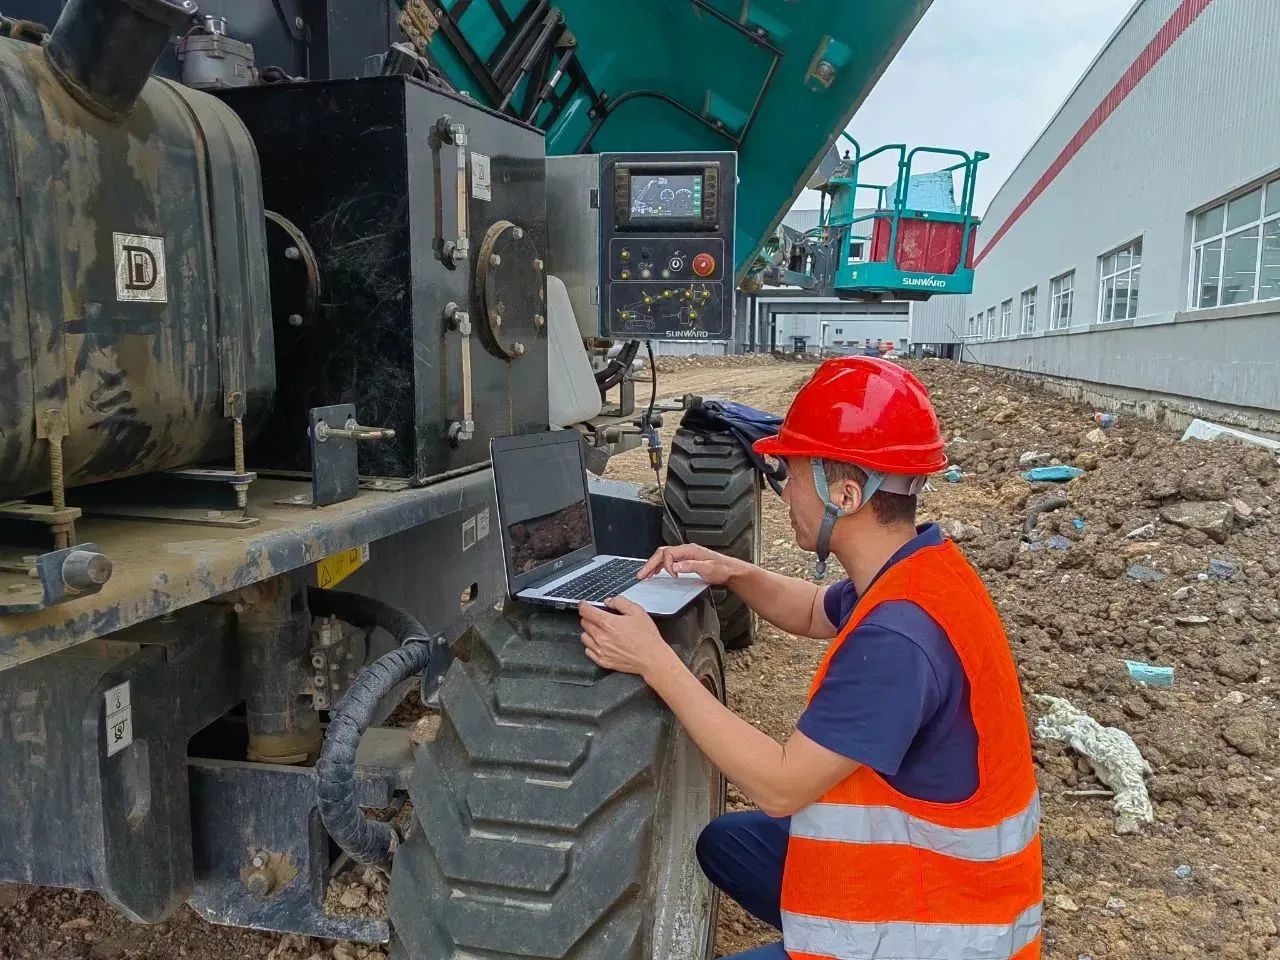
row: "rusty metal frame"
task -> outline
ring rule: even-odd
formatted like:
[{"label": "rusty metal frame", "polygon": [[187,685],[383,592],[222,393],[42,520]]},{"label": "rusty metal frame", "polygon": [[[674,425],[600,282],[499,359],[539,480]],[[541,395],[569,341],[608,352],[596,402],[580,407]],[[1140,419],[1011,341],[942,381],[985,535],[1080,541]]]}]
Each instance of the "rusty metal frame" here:
[{"label": "rusty metal frame", "polygon": [[254,484],[248,512],[262,521],[251,530],[199,527],[177,534],[175,524],[96,517],[81,522],[85,539],[95,541],[114,563],[115,574],[99,593],[36,612],[0,617],[0,671],[228,593],[277,575],[313,564],[324,558],[490,502],[493,488],[491,473],[483,463],[468,471],[442,479],[426,487],[388,491],[364,489],[353,499],[324,508],[308,509],[280,505],[276,502],[311,493],[309,480],[260,479]]}]

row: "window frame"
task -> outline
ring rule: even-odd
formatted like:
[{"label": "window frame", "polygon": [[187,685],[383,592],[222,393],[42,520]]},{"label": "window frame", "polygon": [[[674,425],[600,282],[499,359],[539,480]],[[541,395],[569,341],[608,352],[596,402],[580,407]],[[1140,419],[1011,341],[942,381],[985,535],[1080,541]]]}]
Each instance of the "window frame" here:
[{"label": "window frame", "polygon": [[[1144,236],[1138,236],[1132,240],[1108,251],[1098,258],[1098,289],[1097,310],[1095,315],[1097,323],[1112,323],[1135,319],[1139,315],[1138,308],[1140,300],[1142,259],[1144,255]],[[1116,281],[1123,277],[1129,283],[1128,287],[1133,293],[1127,302],[1132,304],[1132,315],[1126,306],[1125,316],[1104,316],[1104,308],[1108,281]],[[1129,266],[1122,268],[1118,267],[1110,273],[1106,272],[1106,261],[1113,257],[1119,258],[1120,254],[1129,254]],[[1115,301],[1114,295],[1110,306],[1114,307]]]},{"label": "window frame", "polygon": [[[1050,279],[1050,308],[1048,329],[1052,331],[1069,329],[1074,315],[1074,282],[1077,270],[1073,269]],[[1066,307],[1064,312],[1062,307],[1065,302]]]},{"label": "window frame", "polygon": [[1012,335],[1012,323],[1014,298],[1011,297],[1003,301],[1000,306],[1001,311],[1000,322],[1001,338],[1007,338]]},{"label": "window frame", "polygon": [[1036,311],[1038,299],[1038,284],[1023,291],[1020,296],[1019,313],[1019,335],[1033,335],[1036,331]]},{"label": "window frame", "polygon": [[[1275,224],[1280,232],[1280,202],[1273,213],[1267,213],[1268,200],[1273,190],[1280,196],[1280,175],[1274,175],[1260,182],[1255,182],[1189,214],[1191,225],[1191,249],[1188,268],[1187,310],[1211,309],[1222,306],[1237,306],[1280,299],[1280,283],[1275,284],[1278,292],[1273,296],[1262,297],[1262,272],[1266,249],[1267,226]],[[1228,239],[1251,231],[1256,229],[1256,252],[1252,298],[1224,304],[1225,278],[1225,267]],[[1204,255],[1203,250],[1214,244],[1219,244],[1215,303],[1205,305],[1200,302],[1203,285],[1197,282]],[[1258,217],[1231,229],[1228,219],[1231,204],[1246,197],[1255,191],[1259,193]],[[1201,217],[1219,209],[1222,211],[1222,226],[1215,232],[1199,239],[1196,235],[1197,224]]]}]

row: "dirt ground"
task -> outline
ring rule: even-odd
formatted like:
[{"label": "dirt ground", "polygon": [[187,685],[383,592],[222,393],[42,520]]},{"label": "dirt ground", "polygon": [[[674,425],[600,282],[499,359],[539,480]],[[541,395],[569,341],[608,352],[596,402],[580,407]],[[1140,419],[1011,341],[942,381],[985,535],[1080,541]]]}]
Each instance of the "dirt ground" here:
[{"label": "dirt ground", "polygon": [[[1033,741],[1045,812],[1047,956],[1067,960],[1168,960],[1185,957],[1280,959],[1280,835],[1277,831],[1280,717],[1272,676],[1280,649],[1280,476],[1275,457],[1256,448],[1177,442],[1179,436],[1125,414],[1108,430],[1095,432],[1094,411],[1009,379],[940,361],[913,364],[931,390],[961,476],[955,484],[938,479],[922,500],[924,519],[940,521],[982,574],[1003,616],[1023,681],[1029,724],[1043,713],[1033,695],[1064,697],[1100,722],[1127,730],[1153,770],[1147,780],[1156,818],[1136,834],[1116,835],[1111,800],[1087,764],[1057,742]],[[383,950],[211,927],[186,910],[168,924],[140,928],[120,919],[94,895],[0,887],[0,960],[146,959],[376,960]],[[781,739],[790,733],[825,645],[763,627],[753,649],[728,655],[730,704],[760,728]],[[781,413],[811,370],[802,364],[753,358],[750,362],[660,359],[660,395],[715,394]],[[787,574],[812,577],[812,558],[795,549],[782,503],[769,493],[765,503],[764,564]],[[718,949],[730,954],[777,938],[729,903],[722,910]],[[1067,485],[1031,484],[1018,474],[1032,465],[1077,464],[1086,473]],[[1124,659],[1175,668],[1171,688],[1140,686],[1128,675]],[[611,462],[610,475],[643,483],[653,482],[643,450]],[[385,896],[372,877],[333,892],[351,901]],[[1057,494],[1065,503],[1026,523],[1032,508]],[[670,415],[662,433],[669,440],[677,419]],[[731,789],[731,806],[746,805]]]}]

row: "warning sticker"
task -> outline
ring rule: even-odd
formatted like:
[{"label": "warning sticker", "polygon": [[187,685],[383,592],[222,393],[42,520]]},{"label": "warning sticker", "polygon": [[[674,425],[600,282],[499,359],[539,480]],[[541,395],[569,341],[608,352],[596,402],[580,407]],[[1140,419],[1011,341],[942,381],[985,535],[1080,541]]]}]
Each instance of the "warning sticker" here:
[{"label": "warning sticker", "polygon": [[477,518],[473,516],[464,522],[462,528],[462,547],[464,551],[468,550],[476,544],[477,540]]},{"label": "warning sticker", "polygon": [[150,236],[113,233],[114,260],[117,300],[125,302],[167,302],[167,275],[165,261],[164,238]]},{"label": "warning sticker", "polygon": [[370,557],[370,548],[368,543],[325,558],[317,563],[317,585],[322,588],[330,588],[348,577],[366,563]]},{"label": "warning sticker", "polygon": [[491,164],[488,156],[474,152],[471,152],[472,194],[474,198],[491,202],[492,196]]},{"label": "warning sticker", "polygon": [[130,683],[127,681],[108,690],[104,695],[104,709],[107,743],[107,755],[112,756],[132,743],[133,737],[130,692]]},{"label": "warning sticker", "polygon": [[489,535],[490,527],[490,511],[487,507],[477,515],[477,539],[484,539]]}]

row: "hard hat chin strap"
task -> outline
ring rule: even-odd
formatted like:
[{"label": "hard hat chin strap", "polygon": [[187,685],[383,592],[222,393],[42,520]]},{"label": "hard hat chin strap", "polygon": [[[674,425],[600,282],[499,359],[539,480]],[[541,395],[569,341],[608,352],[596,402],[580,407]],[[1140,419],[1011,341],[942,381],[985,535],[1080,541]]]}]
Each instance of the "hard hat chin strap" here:
[{"label": "hard hat chin strap", "polygon": [[[811,461],[814,486],[824,505],[824,516],[819,530],[816,550],[817,560],[815,568],[816,575],[820,580],[826,576],[827,562],[830,553],[830,540],[837,521],[842,517],[850,515],[857,511],[844,511],[832,502],[829,485],[823,461],[815,456]],[[878,471],[861,468],[868,478],[862,488],[862,497],[859,510],[865,507],[871,498],[885,483],[889,476]]]}]

